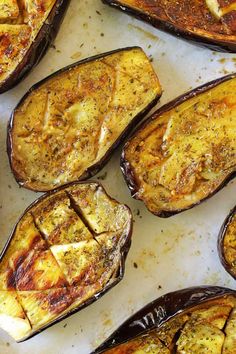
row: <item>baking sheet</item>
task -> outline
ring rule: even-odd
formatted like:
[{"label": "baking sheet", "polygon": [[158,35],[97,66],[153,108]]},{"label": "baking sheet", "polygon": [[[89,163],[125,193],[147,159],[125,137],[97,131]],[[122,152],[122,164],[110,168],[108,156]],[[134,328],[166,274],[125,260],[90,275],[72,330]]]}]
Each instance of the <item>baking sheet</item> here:
[{"label": "baking sheet", "polygon": [[[120,149],[118,149],[109,163],[94,179],[98,178],[104,185],[109,194],[130,206],[135,219],[132,245],[126,264],[126,272],[123,281],[102,298],[86,309],[61,322],[26,342],[17,345],[5,332],[0,331],[0,354],[30,354],[62,354],[67,353],[88,354],[105,339],[128,317],[147,303],[165,293],[189,286],[202,285],[219,285],[235,288],[235,282],[225,271],[220,263],[217,252],[217,235],[223,220],[235,203],[236,181],[231,181],[229,185],[208,201],[193,209],[168,219],[161,219],[150,214],[141,203],[132,199],[126,186],[119,168]],[[32,85],[57,69],[86,57],[114,49],[134,45],[140,45],[152,59],[154,67],[160,79],[164,92],[158,107],[168,101],[192,88],[236,70],[236,54],[222,54],[203,49],[159,31],[150,26],[106,6],[98,0],[90,0],[84,1],[72,0],[67,14],[55,43],[38,66],[22,83],[8,93],[0,96],[0,154],[1,158],[0,177],[0,228],[1,232],[0,247],[3,247],[14,224],[24,210],[39,194],[19,188],[10,172],[5,145],[7,124],[11,111],[24,93]]]}]

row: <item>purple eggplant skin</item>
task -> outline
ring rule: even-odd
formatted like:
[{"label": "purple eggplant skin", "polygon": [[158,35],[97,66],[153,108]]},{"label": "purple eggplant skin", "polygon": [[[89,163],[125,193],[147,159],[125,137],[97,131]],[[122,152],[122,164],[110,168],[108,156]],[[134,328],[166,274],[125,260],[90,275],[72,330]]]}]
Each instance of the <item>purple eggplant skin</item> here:
[{"label": "purple eggplant skin", "polygon": [[[153,120],[158,116],[175,107],[179,105],[185,101],[191,98],[207,91],[222,83],[227,81],[236,77],[236,73],[233,73],[212,81],[208,83],[202,85],[188,92],[183,94],[161,107],[156,111],[138,127],[138,129],[134,131],[129,139],[124,146],[121,154],[120,165],[125,181],[131,193],[132,197],[138,200],[137,193],[139,188],[136,182],[135,177],[129,162],[125,159],[125,150],[129,143],[132,138],[137,134]],[[209,199],[227,185],[230,181],[236,177],[236,171],[233,171],[222,183],[222,184],[205,198],[190,206],[190,207],[173,211],[162,211],[157,213],[151,212],[156,216],[163,218],[167,218],[193,208],[194,207]]]},{"label": "purple eggplant skin", "polygon": [[184,289],[169,293],[151,302],[136,313],[127,320],[103,343],[94,351],[90,354],[101,354],[118,345],[129,341],[132,339],[160,326],[172,318],[176,315],[210,300],[213,300],[225,296],[231,295],[236,296],[236,291],[228,288],[213,286],[199,286]]},{"label": "purple eggplant skin", "polygon": [[220,230],[218,237],[218,252],[220,259],[221,262],[226,271],[236,280],[236,275],[232,270],[230,265],[227,261],[225,257],[224,250],[224,240],[228,227],[236,213],[236,205],[230,212],[228,216],[226,218]]},{"label": "purple eggplant skin", "polygon": [[44,23],[39,32],[35,40],[30,47],[23,59],[16,68],[7,79],[0,84],[0,94],[1,94],[11,89],[19,83],[22,79],[26,77],[29,73],[40,61],[46,53],[49,47],[55,39],[70,3],[70,0],[57,0],[47,19]]},{"label": "purple eggplant skin", "polygon": [[[115,286],[123,279],[125,271],[125,264],[126,260],[131,244],[131,239],[133,231],[133,218],[132,213],[129,207],[125,205],[129,212],[131,219],[129,230],[126,236],[126,241],[123,246],[121,250],[121,256],[119,268],[117,271],[116,278],[113,282],[105,286],[102,290],[95,294],[90,298],[80,305],[73,309],[69,311],[65,314],[57,317],[56,319],[51,321],[50,323],[43,326],[39,329],[35,331],[27,337],[22,340],[17,341],[17,343],[23,342],[35,336],[45,330],[76,313],[80,311],[99,299]],[[18,224],[25,214],[31,210],[34,207],[42,202],[47,198],[54,195],[56,193],[64,190],[69,187],[78,185],[83,184],[95,183],[99,186],[97,187],[101,187],[110,200],[114,200],[106,191],[101,183],[92,180],[88,182],[82,182],[78,181],[69,183],[54,190],[44,194],[37,199],[32,203],[27,208],[19,218],[14,227],[0,255],[0,262],[2,261],[4,256],[12,241],[16,231]]]},{"label": "purple eggplant skin", "polygon": [[102,2],[122,11],[138,19],[146,22],[154,27],[177,37],[182,38],[195,44],[201,47],[205,47],[211,50],[216,51],[223,52],[236,53],[236,42],[232,42],[208,38],[188,31],[177,27],[169,22],[156,18],[152,17],[150,14],[142,12],[142,11],[122,4],[122,1],[116,0],[102,0]]},{"label": "purple eggplant skin", "polygon": [[[6,144],[10,167],[15,179],[19,186],[35,191],[34,189],[29,187],[25,187],[24,184],[14,169],[12,163],[12,136],[13,124],[14,116],[15,112],[29,95],[33,91],[37,89],[46,82],[52,78],[75,67],[110,55],[120,51],[131,49],[140,48],[136,46],[132,47],[128,47],[114,50],[87,58],[74,63],[55,72],[42,80],[31,87],[21,99],[13,111],[10,118],[7,129],[7,140]],[[162,92],[154,98],[155,99],[146,106],[144,110],[138,113],[106,153],[99,162],[88,168],[82,176],[80,176],[79,180],[82,181],[92,177],[98,173],[105,165],[109,161],[117,147],[123,144],[127,137],[130,133],[136,126],[148,113],[158,102],[161,96]],[[42,192],[48,192],[48,190],[39,190]]]}]

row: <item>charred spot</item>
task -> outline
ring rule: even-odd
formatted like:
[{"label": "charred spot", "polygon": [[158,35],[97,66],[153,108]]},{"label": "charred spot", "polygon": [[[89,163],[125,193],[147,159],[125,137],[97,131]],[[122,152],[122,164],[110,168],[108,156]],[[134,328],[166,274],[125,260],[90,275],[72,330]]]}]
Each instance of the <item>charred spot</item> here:
[{"label": "charred spot", "polygon": [[11,45],[9,45],[4,52],[4,54],[8,57],[10,57],[12,55],[13,51],[13,46]]},{"label": "charred spot", "polygon": [[25,37],[20,39],[20,43],[24,49],[28,44],[29,40],[28,36]]},{"label": "charred spot", "polygon": [[23,291],[35,290],[35,287],[34,278],[33,274],[27,274],[27,272],[24,268],[20,267],[16,273],[15,278],[16,285],[18,290]]},{"label": "charred spot", "polygon": [[141,145],[137,145],[135,148],[136,153],[137,152],[140,152],[142,150],[142,146]]},{"label": "charred spot", "polygon": [[86,283],[86,279],[89,278],[91,282],[90,273],[88,270],[88,268],[82,272],[80,272],[80,273],[77,277],[76,276],[73,280],[71,285],[73,286],[77,284],[81,284]]},{"label": "charred spot", "polygon": [[8,49],[11,45],[11,42],[9,34],[4,34],[0,36],[0,43],[2,50],[0,52],[1,55],[7,55]]},{"label": "charred spot", "polygon": [[47,301],[49,306],[50,311],[56,313],[60,313],[72,303],[72,299],[70,296],[68,289],[59,289],[49,293],[47,297]]},{"label": "charred spot", "polygon": [[84,297],[86,293],[86,287],[84,286],[71,286],[69,289],[70,293],[71,298],[72,296],[73,301],[77,299],[80,299]]},{"label": "charred spot", "polygon": [[229,28],[232,32],[236,32],[236,11],[232,11],[230,12],[223,17],[222,22],[224,22]]},{"label": "charred spot", "polygon": [[7,284],[7,289],[12,290],[16,289],[16,284],[15,273],[12,269],[8,269],[6,280]]},{"label": "charred spot", "polygon": [[31,253],[32,254],[25,253],[25,256],[24,256],[16,269],[16,277],[15,275],[16,281],[16,285],[19,291],[20,290],[26,290],[24,291],[30,290],[34,290],[35,286],[34,280],[34,276],[33,265],[39,254],[34,252],[33,254]]},{"label": "charred spot", "polygon": [[31,241],[29,248],[30,250],[31,248],[31,250],[36,248],[37,249],[43,250],[47,248],[47,247],[46,243],[42,240],[42,238],[40,234],[37,234]]},{"label": "charred spot", "polygon": [[28,253],[27,251],[22,251],[19,255],[19,256],[14,258],[13,265],[14,269],[17,270],[19,268],[26,258]]},{"label": "charred spot", "polygon": [[5,47],[9,46],[10,42],[10,37],[8,33],[6,33],[1,35],[0,36],[0,41],[1,45]]}]

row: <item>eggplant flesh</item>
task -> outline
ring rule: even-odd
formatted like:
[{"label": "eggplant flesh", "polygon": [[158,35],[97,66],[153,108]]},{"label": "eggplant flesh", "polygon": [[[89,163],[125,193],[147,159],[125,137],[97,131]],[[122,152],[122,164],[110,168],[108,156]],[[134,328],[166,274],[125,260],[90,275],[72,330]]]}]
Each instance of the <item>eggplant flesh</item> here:
[{"label": "eggplant flesh", "polygon": [[219,237],[218,240],[218,249],[221,261],[227,272],[229,272],[236,280],[236,207],[234,207],[234,208],[226,219],[220,231]]},{"label": "eggplant flesh", "polygon": [[235,176],[236,168],[236,139],[235,135],[236,115],[236,75],[229,75],[194,90],[180,97],[159,109],[153,116],[138,129],[126,144],[122,153],[121,166],[124,176],[134,198],[142,200],[150,211],[156,215],[163,217],[167,217],[190,208],[214,194],[226,184],[229,180]]},{"label": "eggplant flesh", "polygon": [[9,333],[15,340],[20,341],[27,339],[49,326],[94,301],[123,278],[125,258],[129,248],[132,228],[132,218],[129,208],[117,202],[107,195],[101,185],[91,182],[89,183],[76,183],[42,197],[28,208],[17,224],[1,256],[0,269],[0,327]]},{"label": "eggplant flesh", "polygon": [[103,2],[128,13],[142,20],[144,20],[158,28],[193,41],[198,44],[203,45],[215,50],[223,51],[236,52],[236,2],[233,0],[184,0],[180,1],[166,0],[157,1],[151,0],[102,0]]},{"label": "eggplant flesh", "polygon": [[102,168],[114,149],[131,129],[157,101],[161,94],[161,88],[157,77],[145,53],[139,47],[132,47],[103,54],[77,63],[58,72],[39,83],[28,92],[13,112],[8,131],[8,149],[11,166],[16,179],[21,186],[38,191],[48,191],[66,183],[87,178],[94,174]]},{"label": "eggplant flesh", "polygon": [[5,0],[0,2],[0,93],[4,92],[14,86],[33,66],[37,64],[45,52],[48,46],[55,36],[70,1],[60,0]]},{"label": "eggplant flesh", "polygon": [[[196,354],[212,353],[213,354],[234,354],[236,346],[236,294],[233,290],[226,294],[217,297],[208,295],[206,287],[200,294],[199,288],[196,288],[195,293],[191,294],[191,306],[185,310],[181,309],[178,303],[178,298],[185,296],[187,290],[174,292],[172,307],[176,309],[170,314],[168,311],[168,295],[164,295],[158,302],[158,308],[155,304],[155,300],[149,307],[149,313],[145,309],[140,311],[142,314],[137,314],[123,325],[99,348],[93,353],[120,354],[139,354],[143,353],[158,354],[172,354],[176,353],[181,354],[187,353]],[[148,322],[162,321],[162,323],[147,331]],[[132,332],[135,327],[139,327],[139,335],[132,338]],[[204,294],[208,300],[200,303],[196,300]],[[171,315],[167,319],[167,314]],[[125,336],[130,338],[123,339]],[[123,341],[124,343],[116,344]]]}]

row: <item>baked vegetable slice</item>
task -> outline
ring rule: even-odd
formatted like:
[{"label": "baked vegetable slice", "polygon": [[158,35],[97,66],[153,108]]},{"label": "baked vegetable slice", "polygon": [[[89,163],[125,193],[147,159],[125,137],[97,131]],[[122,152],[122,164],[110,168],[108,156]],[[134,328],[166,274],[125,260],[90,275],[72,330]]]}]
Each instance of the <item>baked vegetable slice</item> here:
[{"label": "baked vegetable slice", "polygon": [[145,53],[139,47],[131,47],[103,54],[81,61],[61,70],[42,81],[30,89],[17,106],[12,115],[9,126],[8,135],[8,150],[11,167],[16,179],[21,186],[38,191],[47,191],[69,182],[90,177],[100,170],[108,159],[111,153],[137,122],[155,105],[161,94],[161,88],[157,77]]},{"label": "baked vegetable slice", "polygon": [[1,255],[0,268],[0,327],[7,331],[17,341],[25,340],[62,319],[79,310],[96,300],[122,279],[124,272],[125,259],[131,242],[132,218],[129,208],[108,196],[101,185],[93,182],[87,183],[75,183],[43,196],[34,203],[26,210],[14,229]]},{"label": "baked vegetable slice", "polygon": [[224,222],[220,231],[218,241],[218,249],[221,261],[227,272],[229,272],[236,280],[236,207],[234,207],[234,208],[230,213]]},{"label": "baked vegetable slice", "polygon": [[206,46],[214,50],[236,52],[236,2],[232,0],[183,0],[180,2],[176,0],[103,0],[103,2],[128,13],[142,20],[144,20],[156,27],[199,44]]},{"label": "baked vegetable slice", "polygon": [[0,2],[0,94],[15,86],[40,60],[55,37],[70,1],[68,0],[4,0]]},{"label": "baked vegetable slice", "polygon": [[214,354],[234,354],[236,346],[236,291],[218,287],[197,287],[182,290],[167,294],[152,302],[134,315],[118,328],[93,354],[103,353],[112,354],[139,354],[143,353],[158,354],[186,353],[197,354],[211,353]]},{"label": "baked vegetable slice", "polygon": [[134,198],[142,200],[150,211],[156,215],[163,217],[167,217],[195,206],[221,189],[229,180],[235,176],[236,166],[236,137],[235,133],[236,119],[236,75],[233,74],[211,82],[179,97],[156,111],[151,118],[140,127],[126,144],[122,153],[121,166],[124,176]]}]

